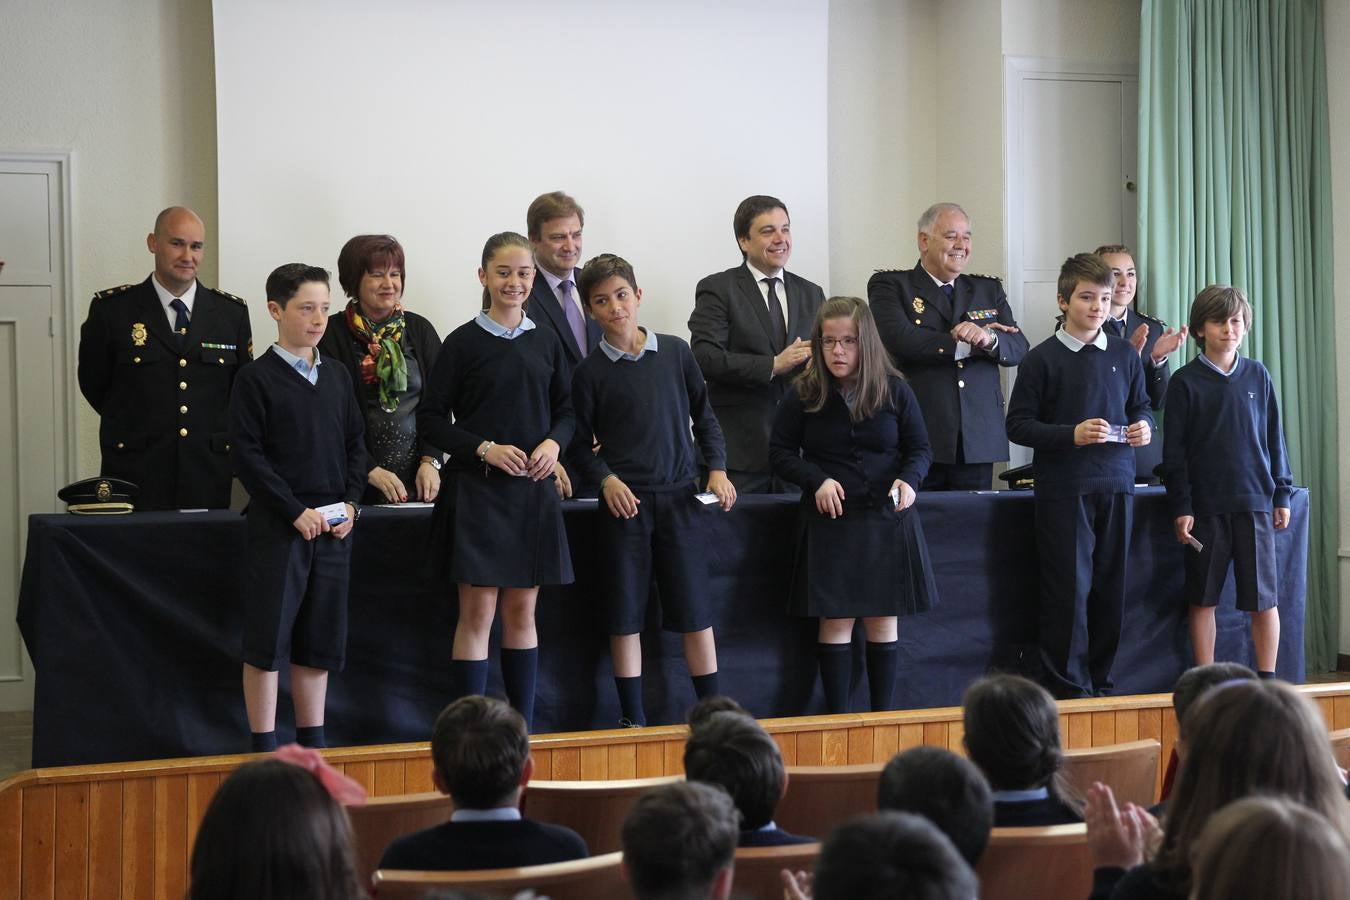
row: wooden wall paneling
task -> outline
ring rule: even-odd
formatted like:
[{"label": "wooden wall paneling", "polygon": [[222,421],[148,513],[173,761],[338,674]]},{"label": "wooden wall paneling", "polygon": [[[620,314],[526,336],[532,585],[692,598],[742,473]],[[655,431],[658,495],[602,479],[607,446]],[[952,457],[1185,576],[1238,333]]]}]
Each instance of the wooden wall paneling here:
[{"label": "wooden wall paneling", "polygon": [[1082,712],[1076,712],[1070,715],[1070,728],[1066,743],[1069,748],[1084,748],[1092,746],[1092,713]]},{"label": "wooden wall paneling", "polygon": [[798,732],[797,741],[797,765],[824,765],[824,732],[817,730]]},{"label": "wooden wall paneling", "polygon": [[90,785],[86,783],[56,784],[56,846],[54,864],[54,895],[63,900],[86,897],[88,893],[89,831],[89,799]]},{"label": "wooden wall paneling", "polygon": [[1091,746],[1102,746],[1117,743],[1115,731],[1115,713],[1111,711],[1103,711],[1091,713]]},{"label": "wooden wall paneling", "polygon": [[793,732],[778,732],[770,734],[779,748],[785,765],[797,765],[797,735]]},{"label": "wooden wall paneling", "polygon": [[1140,739],[1139,726],[1140,710],[1134,709],[1127,710],[1117,710],[1114,715],[1115,742],[1120,743],[1132,742]]},{"label": "wooden wall paneling", "polygon": [[883,763],[888,762],[899,750],[899,726],[893,725],[878,725],[872,731],[872,760]]},{"label": "wooden wall paneling", "polygon": [[848,764],[860,764],[873,762],[875,758],[874,747],[875,740],[874,735],[875,727],[862,727],[847,729],[847,758]]},{"label": "wooden wall paneling", "polygon": [[349,777],[361,784],[366,790],[368,794],[376,795],[374,761],[350,761],[339,767]]},{"label": "wooden wall paneling", "polygon": [[375,789],[370,793],[374,796],[387,796],[407,793],[405,770],[405,762],[401,758],[392,760],[382,760],[374,762],[374,777]]},{"label": "wooden wall paneling", "polygon": [[949,750],[957,753],[964,754],[964,724],[963,720],[958,720],[948,723],[948,735],[947,746]]},{"label": "wooden wall paneling", "polygon": [[24,789],[22,803],[22,889],[25,900],[47,900],[55,897],[54,881],[56,826],[56,794],[54,786],[32,786]]},{"label": "wooden wall paneling", "polygon": [[603,746],[586,746],[581,748],[580,767],[579,779],[584,780],[604,780],[609,778],[608,769],[609,756],[607,748]]},{"label": "wooden wall paneling", "polygon": [[948,747],[948,723],[944,722],[934,722],[923,724],[923,744],[942,747]]},{"label": "wooden wall paneling", "polygon": [[91,782],[89,800],[89,818],[90,834],[88,864],[88,895],[91,900],[117,900],[121,897],[123,804],[124,783],[117,781]]},{"label": "wooden wall paneling", "polygon": [[1327,728],[1329,731],[1334,729],[1334,722],[1335,712],[1333,699],[1329,697],[1317,697],[1316,702],[1322,715]]},{"label": "wooden wall paneling", "polygon": [[22,790],[11,790],[0,793],[0,900],[14,900],[18,898],[22,880]]},{"label": "wooden wall paneling", "polygon": [[1333,723],[1330,730],[1339,730],[1350,726],[1350,695],[1336,696],[1333,700],[1333,713],[1332,717]]},{"label": "wooden wall paneling", "polygon": [[192,849],[195,845],[196,837],[203,816],[212,798],[219,787],[222,777],[220,773],[209,772],[189,775],[187,779],[187,834],[188,858],[190,863]]},{"label": "wooden wall paneling", "polygon": [[664,763],[664,748],[660,742],[648,741],[637,745],[635,755],[635,777],[643,778],[660,776],[666,774]]},{"label": "wooden wall paneling", "polygon": [[897,731],[897,751],[924,745],[924,728],[922,724],[911,723],[899,725]]},{"label": "wooden wall paneling", "polygon": [[685,741],[681,740],[670,740],[662,742],[664,765],[663,775],[679,775],[684,773],[683,754]]},{"label": "wooden wall paneling", "polygon": [[122,824],[119,851],[121,855],[121,896],[133,900],[152,897],[154,888],[154,778],[130,778],[123,783],[122,800]]},{"label": "wooden wall paneling", "polygon": [[552,778],[558,780],[577,780],[581,778],[581,750],[577,748],[560,748],[553,751]]},{"label": "wooden wall paneling", "polygon": [[154,779],[154,897],[158,900],[180,900],[186,893],[189,848],[187,842],[187,775],[174,775]]},{"label": "wooden wall paneling", "polygon": [[[534,780],[552,780],[553,751],[549,749],[533,749],[531,753],[535,769]],[[429,781],[433,766],[428,759],[426,767],[425,778]],[[409,792],[416,792],[435,788],[429,788],[413,787]],[[412,764],[410,761],[409,784],[415,783],[411,769]]]},{"label": "wooden wall paneling", "polygon": [[608,753],[607,768],[608,773],[607,777],[611,779],[632,779],[637,777],[637,744],[633,743],[612,745],[607,748]]}]

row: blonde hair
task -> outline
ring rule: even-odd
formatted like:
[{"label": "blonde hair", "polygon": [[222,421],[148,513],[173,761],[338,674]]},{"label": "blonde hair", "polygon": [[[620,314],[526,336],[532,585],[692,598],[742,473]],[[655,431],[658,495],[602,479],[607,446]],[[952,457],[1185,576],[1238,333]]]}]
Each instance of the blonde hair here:
[{"label": "blonde hair", "polygon": [[1238,800],[1219,811],[1205,827],[1195,847],[1192,900],[1264,900],[1271,897],[1296,897],[1300,900],[1339,900],[1350,883],[1350,845],[1345,834],[1320,814],[1287,798],[1262,796]]}]

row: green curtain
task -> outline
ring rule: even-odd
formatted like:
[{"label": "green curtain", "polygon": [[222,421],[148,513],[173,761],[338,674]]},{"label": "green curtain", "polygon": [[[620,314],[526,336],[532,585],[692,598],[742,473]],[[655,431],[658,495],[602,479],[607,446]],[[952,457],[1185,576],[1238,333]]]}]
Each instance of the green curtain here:
[{"label": "green curtain", "polygon": [[[1243,351],[1268,366],[1277,389],[1295,481],[1310,486],[1311,506],[1306,638],[1309,672],[1335,669],[1339,620],[1337,422],[1332,261],[1331,184],[1321,0],[1144,0],[1141,20],[1139,221],[1141,291],[1152,312],[1169,322],[1185,323],[1195,294],[1209,283],[1228,283],[1242,289],[1254,306],[1254,325]],[[1189,341],[1184,360],[1194,357],[1195,345]]]}]

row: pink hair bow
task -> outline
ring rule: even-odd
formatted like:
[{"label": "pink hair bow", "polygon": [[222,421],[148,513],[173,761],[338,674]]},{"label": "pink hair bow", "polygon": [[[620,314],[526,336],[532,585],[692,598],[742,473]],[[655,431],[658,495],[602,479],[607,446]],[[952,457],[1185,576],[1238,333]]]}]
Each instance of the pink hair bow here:
[{"label": "pink hair bow", "polygon": [[361,784],[337,770],[329,764],[318,750],[293,743],[278,748],[275,752],[276,758],[300,767],[313,774],[333,799],[345,806],[363,806],[367,801],[367,792]]}]

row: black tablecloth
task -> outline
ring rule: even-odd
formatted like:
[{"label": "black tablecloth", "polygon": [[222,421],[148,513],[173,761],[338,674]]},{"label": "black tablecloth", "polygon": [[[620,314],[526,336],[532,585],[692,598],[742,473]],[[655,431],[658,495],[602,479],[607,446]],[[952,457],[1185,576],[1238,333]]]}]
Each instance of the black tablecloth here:
[{"label": "black tablecloth", "polygon": [[[141,513],[120,517],[32,516],[17,618],[36,670],[33,765],[47,766],[235,752],[249,749],[240,677],[242,517],[226,511],[197,514]],[[897,708],[956,705],[969,682],[991,668],[1022,669],[1035,661],[1037,577],[1029,493],[922,494],[919,503],[941,597],[937,609],[901,620]],[[326,735],[333,746],[427,739],[434,716],[449,699],[448,667],[456,604],[449,590],[424,581],[419,565],[430,511],[368,508],[355,532],[347,667],[330,679]],[[823,712],[816,674],[814,621],[785,615],[797,503],[784,497],[745,496],[731,513],[718,517],[710,564],[722,689],[761,717]],[[591,539],[596,504],[569,501],[564,512],[579,579],[577,585],[541,591],[538,610],[541,657],[535,729],[539,733],[615,726],[619,718],[603,626],[589,577],[610,550]],[[1114,674],[1118,693],[1166,692],[1189,662],[1181,568],[1183,548],[1175,542],[1160,488],[1137,495],[1124,632]],[[1280,677],[1303,681],[1308,494],[1294,494],[1292,525],[1276,535],[1281,583]],[[646,701],[650,723],[678,722],[694,699],[677,636],[649,629],[644,639]],[[1231,581],[1218,616],[1218,658],[1250,662],[1246,618],[1232,610]],[[867,690],[858,653],[855,708],[865,708]],[[289,740],[290,704],[282,697],[279,738]],[[502,695],[495,651],[488,692]]]}]

